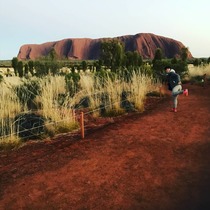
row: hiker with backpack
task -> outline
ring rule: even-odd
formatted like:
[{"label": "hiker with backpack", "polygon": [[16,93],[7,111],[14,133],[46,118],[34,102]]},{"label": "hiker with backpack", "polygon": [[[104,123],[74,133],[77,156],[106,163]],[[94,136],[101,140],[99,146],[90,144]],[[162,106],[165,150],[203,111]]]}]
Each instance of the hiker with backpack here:
[{"label": "hiker with backpack", "polygon": [[182,85],[181,80],[179,74],[176,73],[175,70],[172,69],[168,66],[165,67],[165,68],[167,80],[168,88],[172,93],[173,102],[173,106],[172,110],[173,112],[177,112],[178,98],[178,96],[181,94],[185,94],[183,95],[188,96],[188,89],[182,90]]}]

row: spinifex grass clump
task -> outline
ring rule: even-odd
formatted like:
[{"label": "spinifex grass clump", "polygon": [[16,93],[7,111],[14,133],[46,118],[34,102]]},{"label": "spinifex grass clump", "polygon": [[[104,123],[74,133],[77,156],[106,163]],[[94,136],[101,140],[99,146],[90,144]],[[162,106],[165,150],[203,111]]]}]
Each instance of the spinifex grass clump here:
[{"label": "spinifex grass clump", "polygon": [[197,66],[190,65],[188,68],[189,68],[189,76],[192,77],[199,76],[203,76],[205,73],[209,78],[210,76],[210,64],[207,65]]},{"label": "spinifex grass clump", "polygon": [[22,111],[34,110],[38,109],[38,106],[35,101],[36,95],[37,97],[40,93],[40,83],[41,79],[39,78],[32,78],[30,79],[22,79],[22,83],[19,85],[15,87],[15,91],[18,97],[22,107]]},{"label": "spinifex grass clump", "polygon": [[121,107],[122,97],[122,93],[124,89],[124,81],[117,77],[119,76],[116,75],[108,75],[104,83],[104,94],[105,92],[107,96],[104,104],[106,108],[106,114],[111,115],[119,115],[124,113],[126,111]]},{"label": "spinifex grass clump", "polygon": [[[27,125],[31,124],[34,131],[37,131],[35,135],[43,134],[52,136],[57,133],[73,131],[72,130],[78,127],[78,122],[75,117],[74,113],[74,109],[85,109],[85,111],[91,112],[94,117],[103,116],[115,116],[123,113],[128,110],[133,110],[144,111],[144,102],[147,92],[156,91],[158,86],[156,82],[149,76],[141,73],[143,71],[129,71],[129,77],[125,78],[119,74],[107,71],[95,72],[85,72],[75,75],[71,75],[67,78],[63,76],[49,76],[41,78],[22,79],[22,81],[13,84],[1,83],[0,92],[0,120],[0,137],[5,140],[9,135],[14,143],[14,135],[18,139],[20,129],[20,125],[22,128],[21,133],[27,138],[25,128],[29,130],[32,129]],[[37,124],[40,128],[34,128]]]},{"label": "spinifex grass clump", "polygon": [[72,98],[70,98],[66,88],[65,78],[62,76],[58,76],[54,77],[49,77],[43,78],[40,84],[41,93],[38,99],[41,105],[42,109],[40,110],[40,114],[47,120],[46,125],[47,129],[51,134],[61,132],[66,132],[71,130],[76,127],[77,127],[77,123],[75,122],[74,115],[72,107]]},{"label": "spinifex grass clump", "polygon": [[204,79],[209,80],[210,78],[210,64],[206,65],[197,66],[189,65],[189,78],[186,78],[193,84],[197,84],[202,85],[204,81]]},{"label": "spinifex grass clump", "polygon": [[128,100],[134,105],[135,109],[136,109],[141,112],[144,111],[144,104],[147,93],[151,92],[152,91],[157,91],[160,84],[158,83],[150,76],[143,74],[139,71],[133,71],[131,74],[130,78],[130,82],[125,85],[124,86],[125,91],[128,93],[127,95]]},{"label": "spinifex grass clump", "polygon": [[13,135],[8,135],[4,137],[1,137],[0,140],[0,150],[8,150],[12,149],[17,148],[20,146],[21,146],[22,142],[20,138],[18,136],[11,134]]},{"label": "spinifex grass clump", "polygon": [[100,79],[99,77],[95,77],[93,73],[88,73],[88,72],[80,75],[81,77],[80,81],[80,85],[81,91],[80,91],[78,96],[80,96],[79,99],[76,95],[77,100],[81,100],[86,98],[88,104],[89,111],[91,111],[94,117],[98,117],[100,115],[100,111],[99,109],[101,105],[102,101],[101,100],[101,95],[104,91],[103,85],[101,84]]},{"label": "spinifex grass clump", "polygon": [[159,91],[158,87],[157,82],[154,81],[152,77],[141,73],[141,72],[134,71],[130,73],[129,79],[125,80],[124,77],[120,77],[119,75],[108,72],[97,73],[97,77],[94,73],[86,73],[81,75],[80,84],[81,91],[76,95],[80,95],[80,99],[85,97],[88,98],[88,104],[90,111],[91,109],[94,115],[95,112],[95,116],[99,116],[100,112],[100,108],[104,109],[107,115],[118,115],[123,113],[126,111],[122,105],[124,101],[123,94],[126,94],[126,100],[133,104],[133,106],[136,110],[143,111],[144,109],[144,100],[148,92],[153,91]]},{"label": "spinifex grass clump", "polygon": [[71,108],[72,99],[70,99],[69,94],[66,88],[64,77],[51,77],[40,78],[22,79],[17,82],[16,77],[14,83],[12,77],[9,82],[4,82],[0,84],[0,101],[1,99],[0,108],[0,144],[5,145],[7,141],[12,146],[12,142],[16,144],[21,141],[19,137],[25,140],[28,139],[40,138],[40,134],[45,137],[47,131],[52,135],[56,133],[65,132],[73,129],[79,125],[75,121],[73,112]]},{"label": "spinifex grass clump", "polygon": [[13,87],[5,82],[1,82],[3,83],[0,83],[0,102],[1,100],[0,107],[0,144],[5,146],[5,145],[9,144],[14,143],[14,145],[18,144],[20,139],[15,135],[16,131],[15,124],[15,116],[21,111],[21,107],[17,96],[14,91]]}]

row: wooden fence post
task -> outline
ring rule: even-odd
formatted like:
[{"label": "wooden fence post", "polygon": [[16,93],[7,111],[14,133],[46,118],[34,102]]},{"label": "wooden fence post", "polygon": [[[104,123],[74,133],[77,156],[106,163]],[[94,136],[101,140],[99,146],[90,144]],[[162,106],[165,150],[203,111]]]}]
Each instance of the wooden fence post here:
[{"label": "wooden fence post", "polygon": [[76,120],[76,118],[75,109],[72,109],[72,112],[73,122],[77,121]]},{"label": "wooden fence post", "polygon": [[82,139],[84,139],[84,113],[82,112],[81,111],[80,120],[81,134]]}]

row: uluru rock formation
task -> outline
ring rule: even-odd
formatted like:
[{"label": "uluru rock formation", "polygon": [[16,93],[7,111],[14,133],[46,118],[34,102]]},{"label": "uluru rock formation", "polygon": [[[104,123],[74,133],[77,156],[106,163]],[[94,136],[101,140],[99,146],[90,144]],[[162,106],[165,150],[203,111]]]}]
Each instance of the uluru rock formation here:
[{"label": "uluru rock formation", "polygon": [[[111,38],[101,38],[97,39],[83,38],[72,38],[64,39],[59,41],[49,42],[41,44],[28,44],[21,46],[18,55],[18,59],[23,60],[31,59],[33,60],[49,55],[50,51],[54,49],[58,57],[58,58],[86,60],[92,60],[99,59],[100,53],[100,45],[103,41],[107,41],[112,39],[116,39],[124,43],[125,47],[125,51],[136,51],[145,59],[150,59],[154,58],[155,52],[157,48],[161,48],[164,54],[164,56],[168,58],[179,57],[181,48],[185,47],[181,42],[173,39],[149,33],[139,33],[135,35],[130,35],[122,36]],[[189,51],[188,57],[191,58],[192,56]]]}]

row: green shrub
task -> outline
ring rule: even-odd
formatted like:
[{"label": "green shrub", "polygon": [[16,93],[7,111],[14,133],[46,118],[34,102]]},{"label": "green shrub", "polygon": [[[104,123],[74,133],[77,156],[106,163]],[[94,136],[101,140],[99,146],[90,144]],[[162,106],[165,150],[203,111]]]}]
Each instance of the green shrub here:
[{"label": "green shrub", "polygon": [[79,88],[80,74],[75,72],[71,72],[73,73],[70,73],[65,76],[65,80],[67,88],[69,92],[70,96],[74,96],[79,90]]},{"label": "green shrub", "polygon": [[190,82],[191,84],[202,85],[203,83],[203,76],[197,75],[198,76],[194,76],[190,78]]},{"label": "green shrub", "polygon": [[34,98],[35,100],[36,96],[40,94],[40,88],[39,81],[37,80],[26,80],[28,81],[24,81],[23,84],[19,85],[20,86],[15,87],[15,91],[19,99],[19,100],[24,107],[26,105],[29,110],[31,109],[35,109],[36,108],[36,104],[34,102]]},{"label": "green shrub", "polygon": [[20,138],[26,140],[31,139],[35,139],[39,138],[41,134],[43,134],[45,131],[45,119],[40,115],[33,113],[24,113],[17,116],[16,115],[15,122],[16,132]]}]

